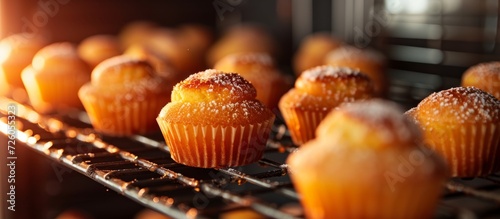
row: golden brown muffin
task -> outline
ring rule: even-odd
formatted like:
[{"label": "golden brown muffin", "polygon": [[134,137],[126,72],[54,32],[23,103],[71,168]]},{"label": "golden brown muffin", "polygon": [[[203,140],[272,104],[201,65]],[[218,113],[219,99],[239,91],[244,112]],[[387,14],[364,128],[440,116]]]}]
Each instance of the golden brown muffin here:
[{"label": "golden brown muffin", "polygon": [[341,103],[367,99],[372,97],[374,92],[372,81],[365,75],[354,69],[328,66],[319,66],[314,68],[307,70],[295,81],[295,88],[290,90],[280,99],[279,108],[288,127],[293,141],[296,145],[300,145],[314,138],[316,128],[329,111],[340,105]]},{"label": "golden brown muffin", "polygon": [[206,168],[216,167],[239,166],[255,162],[261,158],[274,120],[274,114],[256,99],[256,90],[251,84],[238,74],[209,69],[192,75],[175,86],[172,92],[172,101],[163,108],[157,119],[171,153],[172,159],[184,165]]},{"label": "golden brown muffin", "polygon": [[219,60],[228,55],[236,53],[249,53],[253,52],[258,53],[266,53],[274,56],[276,52],[275,43],[271,36],[262,28],[258,26],[246,24],[232,27],[212,46],[208,52],[207,57],[207,64],[212,67]]},{"label": "golden brown muffin", "polygon": [[257,91],[257,99],[273,110],[278,104],[280,97],[291,88],[291,84],[275,65],[272,57],[264,53],[238,53],[236,54],[229,55],[220,60],[215,64],[214,69],[215,69],[227,72],[235,72],[239,74],[254,85]]},{"label": "golden brown muffin", "polygon": [[122,53],[122,49],[120,43],[116,37],[112,35],[95,35],[89,37],[85,39],[79,44],[78,49],[78,53],[83,60],[84,60],[93,68],[98,64],[103,61],[109,58],[120,55]]},{"label": "golden brown muffin", "polygon": [[127,48],[132,45],[139,44],[143,44],[147,42],[151,35],[158,27],[155,23],[147,21],[134,21],[124,26],[119,35],[120,43],[121,41],[122,48]]},{"label": "golden brown muffin", "polygon": [[140,45],[136,44],[129,47],[124,53],[124,55],[128,56],[147,61],[154,67],[156,73],[170,82],[174,82],[172,86],[184,79],[174,68],[171,63],[167,58],[160,55],[152,49],[151,49],[144,45]]},{"label": "golden brown muffin", "polygon": [[206,67],[203,58],[203,53],[194,46],[190,44],[190,42],[183,38],[185,36],[180,32],[173,29],[162,28],[154,31],[147,43],[148,48],[152,49],[160,55],[165,58],[171,61],[171,63],[175,69],[184,78],[196,72],[206,69]]},{"label": "golden brown muffin", "polygon": [[412,116],[423,129],[425,141],[428,146],[443,156],[450,167],[452,176],[457,177],[471,177],[487,175],[500,170],[500,126],[500,101],[493,96],[479,89],[472,87],[457,87],[431,94],[419,103],[417,107],[407,112],[408,115]]},{"label": "golden brown muffin", "polygon": [[49,113],[55,111],[62,111],[73,108],[83,108],[78,96],[78,91],[83,84],[87,83],[90,79],[90,67],[78,56],[76,46],[67,42],[49,44],[37,52],[33,59],[32,64],[24,69],[21,76],[27,91],[31,104],[36,111],[43,113]]},{"label": "golden brown muffin", "polygon": [[80,89],[78,94],[88,114],[94,128],[99,132],[110,135],[117,136],[123,136],[155,132],[158,128],[155,121],[156,116],[164,105],[170,101],[170,96],[172,88],[164,79],[156,74],[153,68],[148,62],[130,57],[126,56],[117,56],[101,62],[92,72],[91,82],[86,84]]},{"label": "golden brown muffin", "polygon": [[322,65],[324,64],[325,58],[328,53],[338,48],[342,45],[342,41],[334,37],[328,33],[315,33],[306,37],[301,43],[294,57],[293,61],[295,74],[298,76],[304,71],[311,68]]},{"label": "golden brown muffin", "polygon": [[373,80],[374,84],[375,91],[377,96],[384,96],[387,91],[388,87],[386,72],[386,60],[382,54],[374,50],[367,49],[363,50],[350,46],[343,46],[328,53],[325,59],[324,63],[328,65],[348,67],[352,68],[357,69],[367,75]]},{"label": "golden brown muffin", "polygon": [[0,90],[3,90],[0,95],[5,95],[14,89],[19,88],[25,89],[21,78],[21,71],[30,64],[35,54],[42,48],[47,45],[47,41],[43,38],[39,37],[34,37],[26,33],[18,33],[5,38],[0,41],[0,86]]},{"label": "golden brown muffin", "polygon": [[491,62],[481,63],[471,67],[464,73],[462,77],[462,81],[461,86],[471,86],[476,87],[493,95],[498,99],[500,99],[500,60],[495,62]]},{"label": "golden brown muffin", "polygon": [[307,218],[431,218],[443,189],[443,185],[447,177],[445,164],[440,157],[424,147],[419,128],[404,115],[402,110],[396,105],[387,101],[376,99],[345,104],[330,113],[323,121],[318,128],[318,135],[316,139],[309,141],[288,157],[287,162],[292,181],[300,196]]}]

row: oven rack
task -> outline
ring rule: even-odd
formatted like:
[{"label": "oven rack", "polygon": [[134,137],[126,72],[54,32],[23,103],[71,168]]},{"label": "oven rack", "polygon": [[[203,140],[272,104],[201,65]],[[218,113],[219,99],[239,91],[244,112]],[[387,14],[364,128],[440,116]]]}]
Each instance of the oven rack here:
[{"label": "oven rack", "polygon": [[[249,210],[261,216],[271,218],[304,218],[303,210],[299,203],[300,196],[296,193],[287,174],[287,167],[284,162],[288,154],[295,150],[284,125],[275,124],[264,157],[256,163],[241,167],[209,169],[194,168],[175,163],[170,157],[169,152],[160,134],[148,136],[135,136],[124,138],[117,138],[99,135],[92,129],[84,112],[74,112],[64,115],[40,115],[29,106],[4,97],[0,97],[0,131],[6,135],[8,131],[7,114],[7,105],[14,104],[16,109],[17,139],[44,156],[49,158],[92,179],[108,188],[160,213],[176,218],[213,218],[241,210]],[[500,173],[473,179],[451,179],[444,187],[445,191],[434,218],[493,218],[500,217]]]}]

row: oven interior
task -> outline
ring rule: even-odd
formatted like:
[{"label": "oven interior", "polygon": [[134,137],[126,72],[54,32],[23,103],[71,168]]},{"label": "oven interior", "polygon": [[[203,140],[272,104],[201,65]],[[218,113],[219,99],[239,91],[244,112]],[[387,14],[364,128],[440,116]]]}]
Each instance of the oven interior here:
[{"label": "oven interior", "polygon": [[[500,9],[498,0],[471,1],[467,0],[384,0],[314,0],[310,1],[290,0],[257,1],[245,0],[196,0],[182,1],[164,0],[138,1],[126,0],[92,1],[72,0],[2,1],[0,3],[0,36],[4,37],[16,32],[30,31],[36,34],[46,33],[55,41],[79,42],[85,37],[96,34],[117,34],[124,25],[135,20],[150,20],[168,28],[187,23],[197,23],[212,27],[216,34],[235,24],[251,22],[264,26],[276,39],[281,52],[278,61],[282,70],[292,75],[291,59],[301,40],[310,33],[323,31],[330,32],[356,47],[373,47],[384,53],[390,61],[390,83],[389,98],[408,108],[414,106],[423,98],[433,92],[459,85],[462,73],[470,66],[480,62],[497,60],[499,56],[498,16]],[[1,142],[7,141],[6,107],[14,102],[17,107],[18,139],[16,173],[18,180],[16,193],[18,212],[6,211],[8,203],[3,202],[0,211],[1,218],[55,218],[65,212],[96,218],[137,218],[146,208],[172,218],[224,218],[239,217],[304,218],[303,211],[284,164],[286,158],[294,149],[288,132],[280,119],[276,122],[263,159],[256,163],[241,167],[213,169],[202,169],[187,167],[176,163],[171,159],[161,135],[137,136],[125,138],[113,138],[96,134],[84,113],[40,115],[27,104],[7,97],[0,97],[0,120]],[[444,187],[444,194],[434,218],[500,218],[500,175],[496,174],[472,179],[451,179]],[[7,170],[3,167],[0,183],[3,195],[9,192],[6,183]],[[0,163],[8,163],[5,156],[1,156]]]}]

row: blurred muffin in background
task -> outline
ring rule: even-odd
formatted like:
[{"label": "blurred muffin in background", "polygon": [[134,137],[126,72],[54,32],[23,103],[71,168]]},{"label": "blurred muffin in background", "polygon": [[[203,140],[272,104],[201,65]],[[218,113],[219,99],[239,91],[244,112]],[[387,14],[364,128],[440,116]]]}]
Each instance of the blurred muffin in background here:
[{"label": "blurred muffin in background", "polygon": [[222,36],[209,50],[207,56],[207,62],[208,66],[213,66],[217,61],[230,54],[239,53],[248,53],[252,52],[259,53],[266,53],[272,56],[276,56],[277,49],[276,49],[274,40],[266,30],[256,25],[245,24],[232,27],[226,32]]},{"label": "blurred muffin in background", "polygon": [[174,68],[185,78],[191,74],[206,69],[206,66],[203,59],[203,54],[195,46],[196,44],[184,38],[185,34],[175,29],[165,28],[159,28],[152,33],[146,44],[150,48],[165,58],[170,60]]},{"label": "blurred muffin in background", "polygon": [[[44,38],[40,36],[31,36],[30,34],[20,33],[6,37],[0,41],[0,95],[6,96],[21,92],[17,90],[25,90],[21,77],[22,70],[31,63],[34,56],[41,48],[48,44],[48,41]],[[26,93],[23,91],[24,95],[18,99],[22,102],[26,101]]]},{"label": "blurred muffin in background", "polygon": [[186,24],[177,28],[180,33],[182,39],[189,45],[190,45],[190,49],[196,50],[204,56],[214,41],[214,34],[211,28],[202,25],[196,24]]},{"label": "blurred muffin in background", "polygon": [[181,81],[184,77],[177,72],[172,65],[171,61],[167,58],[158,54],[156,51],[144,45],[135,44],[126,49],[123,55],[132,57],[149,62],[153,67],[158,75],[172,82],[173,84],[172,86]]},{"label": "blurred muffin in background", "polygon": [[118,38],[112,35],[95,35],[89,37],[85,39],[79,44],[78,49],[78,53],[82,59],[88,63],[91,68],[93,68],[106,59],[122,54],[122,48],[118,39]]},{"label": "blurred muffin in background", "polygon": [[285,93],[292,87],[292,80],[281,73],[274,63],[274,61],[270,55],[263,53],[239,53],[235,54],[232,54],[225,57],[220,60],[215,64],[214,69],[221,70],[221,71],[238,73],[253,84],[257,91],[257,95],[256,99],[258,99],[268,107],[272,109],[276,108],[281,97]]},{"label": "blurred muffin in background", "polygon": [[151,35],[152,32],[157,28],[158,28],[158,25],[152,22],[146,21],[135,21],[125,25],[119,34],[119,39],[122,46],[122,48],[126,48],[132,45],[137,44],[142,44],[147,41],[147,40]]},{"label": "blurred muffin in background", "polygon": [[297,51],[293,59],[293,65],[295,73],[298,76],[304,71],[313,67],[319,66],[324,64],[325,58],[328,53],[342,46],[342,41],[327,33],[319,32],[321,33],[315,33],[308,36],[301,42]]},{"label": "blurred muffin in background", "polygon": [[380,53],[374,50],[368,49],[360,49],[355,47],[349,46],[343,46],[328,53],[324,60],[325,64],[333,66],[338,66],[349,67],[354,69],[358,69],[363,73],[369,76],[373,80],[374,84],[375,91],[377,96],[381,97],[385,96],[388,89],[388,80],[386,74],[386,60],[384,56]]},{"label": "blurred muffin in background", "polygon": [[500,61],[496,61],[494,62],[490,62],[482,63],[475,65],[471,67],[463,73],[461,85],[466,87],[467,86],[472,86],[478,88],[491,94],[500,100]]},{"label": "blurred muffin in background", "polygon": [[25,86],[32,106],[40,113],[48,113],[56,111],[63,111],[75,108],[83,108],[77,94],[81,86],[90,80],[90,74],[91,70],[85,61],[78,56],[77,49],[74,44],[67,42],[60,42],[48,45],[37,52],[33,59],[32,64],[25,68],[22,73],[22,80]]}]

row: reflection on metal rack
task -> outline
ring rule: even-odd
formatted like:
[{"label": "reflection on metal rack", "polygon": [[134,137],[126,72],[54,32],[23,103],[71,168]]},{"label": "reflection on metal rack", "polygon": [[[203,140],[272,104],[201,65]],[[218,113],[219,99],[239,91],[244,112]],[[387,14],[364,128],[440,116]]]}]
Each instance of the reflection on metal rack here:
[{"label": "reflection on metal rack", "polygon": [[[134,136],[127,138],[112,138],[96,134],[80,112],[69,116],[52,115],[46,116],[38,114],[28,106],[0,96],[0,131],[6,134],[8,130],[6,104],[13,103],[17,108],[17,139],[25,143],[31,148],[81,173],[115,191],[143,205],[170,216],[178,218],[214,218],[222,214],[243,209],[250,209],[259,214],[273,218],[304,218],[299,202],[299,197],[287,175],[287,167],[284,161],[289,153],[295,150],[286,134],[286,128],[276,125],[264,157],[258,163],[236,168],[204,169],[187,167],[174,162],[171,158],[161,136]],[[446,186],[446,192],[436,213],[436,218],[453,218],[496,217],[500,216],[500,175],[492,175],[487,177],[470,180],[452,179]]]}]

